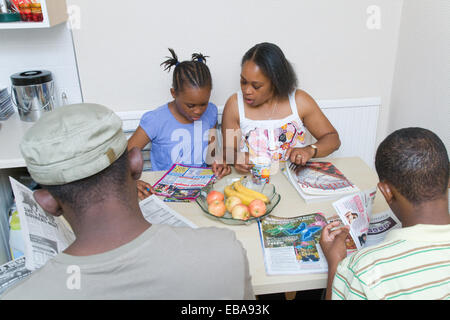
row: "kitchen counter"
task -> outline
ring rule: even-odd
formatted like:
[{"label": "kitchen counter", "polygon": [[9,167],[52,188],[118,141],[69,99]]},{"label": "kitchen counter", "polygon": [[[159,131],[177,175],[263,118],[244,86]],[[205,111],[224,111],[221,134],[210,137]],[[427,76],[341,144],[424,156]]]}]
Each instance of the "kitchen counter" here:
[{"label": "kitchen counter", "polygon": [[19,145],[22,138],[26,132],[35,122],[29,122],[21,121],[18,113],[16,111],[8,120],[4,121],[0,121],[0,169],[14,168],[21,167],[26,167],[25,162],[20,152]]}]

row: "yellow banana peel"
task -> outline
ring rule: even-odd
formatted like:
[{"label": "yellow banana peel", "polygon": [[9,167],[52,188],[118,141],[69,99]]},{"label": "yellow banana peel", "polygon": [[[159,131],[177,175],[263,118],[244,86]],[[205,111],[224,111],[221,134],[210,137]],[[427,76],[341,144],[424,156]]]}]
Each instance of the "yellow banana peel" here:
[{"label": "yellow banana peel", "polygon": [[244,194],[233,189],[232,185],[228,185],[227,187],[226,185],[224,192],[226,197],[236,196],[241,199],[242,203],[245,205],[249,205],[252,201],[256,199],[256,198],[246,194]]},{"label": "yellow banana peel", "polygon": [[233,186],[236,191],[247,196],[251,197],[255,199],[259,199],[266,203],[266,204],[270,202],[269,198],[265,195],[261,193],[254,190],[248,188],[243,185],[242,185],[241,181],[237,181],[233,183]]}]

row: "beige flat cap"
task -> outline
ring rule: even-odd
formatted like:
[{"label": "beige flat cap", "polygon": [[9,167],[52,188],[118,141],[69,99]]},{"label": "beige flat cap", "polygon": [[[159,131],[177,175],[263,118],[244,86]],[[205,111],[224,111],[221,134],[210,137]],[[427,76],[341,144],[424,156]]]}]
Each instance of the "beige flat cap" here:
[{"label": "beige flat cap", "polygon": [[101,105],[84,103],[65,106],[57,108],[53,111],[45,113],[26,133],[21,141],[20,148],[31,176],[37,183],[45,185],[61,185],[89,177],[105,169],[120,157],[127,148],[127,140],[122,130],[122,121],[113,111]]}]

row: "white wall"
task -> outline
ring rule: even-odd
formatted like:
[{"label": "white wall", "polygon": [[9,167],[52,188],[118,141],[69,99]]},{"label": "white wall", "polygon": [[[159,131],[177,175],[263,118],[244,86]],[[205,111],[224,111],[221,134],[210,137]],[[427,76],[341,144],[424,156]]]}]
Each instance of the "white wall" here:
[{"label": "white wall", "polygon": [[[240,60],[243,54],[254,44],[264,41],[273,42],[279,45],[293,64],[300,80],[300,87],[308,92],[317,100],[368,97],[381,97],[382,105],[380,116],[378,135],[384,136],[387,128],[392,81],[402,4],[403,0],[238,0],[157,1],[130,0],[124,5],[112,5],[108,0],[68,0],[68,4],[79,10],[78,30],[73,31],[85,101],[102,103],[117,111],[152,109],[168,101],[172,74],[163,71],[160,64],[169,53],[167,47],[173,47],[181,59],[188,59],[191,53],[199,51],[212,57],[208,60],[213,76],[214,88],[211,101],[222,106],[228,97],[239,89]],[[380,10],[380,29],[372,30],[367,28],[368,13],[366,8],[376,4]]]},{"label": "white wall", "polygon": [[0,83],[7,87],[11,86],[10,76],[15,73],[31,70],[47,70],[51,71],[55,82],[56,102],[59,106],[62,92],[66,93],[69,103],[78,103],[82,101],[81,91],[77,72],[75,55],[70,31],[64,23],[49,29],[26,29],[0,30]]},{"label": "white wall", "polygon": [[427,128],[436,133],[444,142],[448,151],[450,152],[450,0],[409,0],[404,3],[395,75],[392,92],[391,109],[389,121],[389,132],[405,127],[416,126]]}]

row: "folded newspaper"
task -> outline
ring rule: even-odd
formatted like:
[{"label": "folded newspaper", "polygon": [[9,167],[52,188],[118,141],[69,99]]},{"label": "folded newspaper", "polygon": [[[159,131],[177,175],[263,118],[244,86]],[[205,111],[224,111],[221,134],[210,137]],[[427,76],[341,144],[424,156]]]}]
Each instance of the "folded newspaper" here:
[{"label": "folded newspaper", "polygon": [[[15,199],[20,221],[22,235],[25,249],[24,256],[0,266],[0,293],[13,283],[41,267],[50,259],[66,249],[75,239],[75,236],[65,219],[53,216],[45,212],[34,199],[33,192],[28,188],[14,179],[10,177],[10,180]],[[187,227],[196,228],[197,226],[169,207],[162,201],[153,195],[140,202],[140,207],[144,217],[148,221],[153,224],[166,224],[178,227]]]}]

